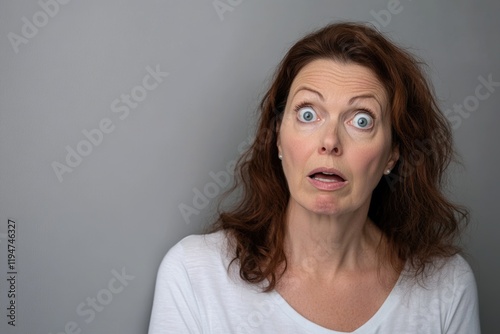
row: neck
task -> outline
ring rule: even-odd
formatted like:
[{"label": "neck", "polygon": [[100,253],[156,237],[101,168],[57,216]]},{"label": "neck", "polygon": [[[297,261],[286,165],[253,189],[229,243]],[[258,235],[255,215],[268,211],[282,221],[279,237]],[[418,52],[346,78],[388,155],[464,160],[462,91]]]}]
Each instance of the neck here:
[{"label": "neck", "polygon": [[382,236],[381,232],[367,216],[368,208],[363,208],[354,212],[342,215],[321,215],[308,211],[295,202],[290,201],[287,211],[287,223],[285,241],[285,251],[290,269],[310,276],[333,277],[343,272],[372,270],[378,263],[377,252]]}]

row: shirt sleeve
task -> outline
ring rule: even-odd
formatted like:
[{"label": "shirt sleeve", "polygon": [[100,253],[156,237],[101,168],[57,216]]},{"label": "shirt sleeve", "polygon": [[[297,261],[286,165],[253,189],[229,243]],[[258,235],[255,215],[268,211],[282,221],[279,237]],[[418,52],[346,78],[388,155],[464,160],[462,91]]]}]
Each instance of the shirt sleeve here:
[{"label": "shirt sleeve", "polygon": [[446,333],[453,334],[481,334],[479,315],[478,296],[476,283],[473,272],[463,258],[462,263],[455,272],[455,280],[453,296],[450,312],[447,317],[449,321],[446,329]]},{"label": "shirt sleeve", "polygon": [[159,268],[157,278],[148,334],[182,334],[186,333],[193,334],[203,333],[200,317],[199,307],[194,293],[192,287],[184,259],[184,250],[181,244],[179,243],[172,247],[164,258]]}]

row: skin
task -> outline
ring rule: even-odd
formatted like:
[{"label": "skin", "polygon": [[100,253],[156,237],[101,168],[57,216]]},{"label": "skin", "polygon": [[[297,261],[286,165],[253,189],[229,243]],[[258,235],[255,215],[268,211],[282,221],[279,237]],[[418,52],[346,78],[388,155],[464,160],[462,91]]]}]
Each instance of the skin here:
[{"label": "skin", "polygon": [[[392,145],[388,96],[384,87],[370,69],[351,63],[343,63],[321,58],[310,63],[298,73],[291,86],[279,132],[277,144],[290,192],[290,199],[287,210],[287,230],[285,238],[285,250],[288,262],[288,268],[277,290],[291,306],[308,319],[330,329],[346,331],[355,330],[368,320],[380,307],[394,285],[398,276],[385,261],[380,262],[380,252],[385,244],[384,236],[368,217],[371,194],[386,170],[393,168],[399,157],[398,148]],[[333,168],[343,175],[344,181],[336,184],[321,181],[311,182],[310,173],[317,168]]]}]

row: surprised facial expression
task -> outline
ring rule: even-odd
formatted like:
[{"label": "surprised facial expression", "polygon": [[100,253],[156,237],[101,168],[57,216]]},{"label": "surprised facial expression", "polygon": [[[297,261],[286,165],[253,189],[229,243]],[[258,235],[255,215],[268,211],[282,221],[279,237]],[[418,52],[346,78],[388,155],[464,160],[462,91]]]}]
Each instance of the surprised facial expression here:
[{"label": "surprised facial expression", "polygon": [[315,213],[331,215],[353,212],[360,209],[368,209],[372,192],[387,169],[391,169],[399,157],[398,147],[393,147],[391,140],[391,127],[388,97],[383,85],[370,69],[353,63],[345,63],[321,58],[312,62],[303,67],[293,81],[289,93],[282,121],[280,125],[277,145],[282,159],[283,168],[291,195],[290,204]]}]

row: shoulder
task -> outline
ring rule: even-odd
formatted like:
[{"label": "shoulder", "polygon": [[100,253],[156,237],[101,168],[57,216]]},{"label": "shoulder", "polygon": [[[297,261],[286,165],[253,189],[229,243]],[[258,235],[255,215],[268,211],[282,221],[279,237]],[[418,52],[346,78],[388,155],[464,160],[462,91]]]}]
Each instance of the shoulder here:
[{"label": "shoulder", "polygon": [[409,277],[400,282],[399,288],[400,304],[398,310],[399,314],[406,312],[407,324],[410,332],[428,333],[440,332],[436,326],[447,330],[443,332],[460,333],[479,333],[479,322],[477,288],[473,272],[469,264],[462,256],[458,254],[447,258],[436,259],[426,267],[423,277],[416,280]]},{"label": "shoulder", "polygon": [[182,239],[171,248],[167,254],[167,257],[171,253],[183,253],[186,255],[196,256],[209,255],[219,251],[227,242],[226,234],[223,230],[209,234],[191,235],[187,236]]},{"label": "shoulder", "polygon": [[228,280],[226,265],[228,258],[226,248],[227,240],[224,231],[211,234],[203,235],[191,235],[184,238],[171,247],[163,259],[158,270],[150,327],[150,333],[170,332],[183,333],[195,331],[202,333],[214,317],[210,315],[214,301],[220,298],[219,294],[225,294]]},{"label": "shoulder", "polygon": [[425,276],[429,280],[431,284],[443,285],[443,284],[456,287],[466,285],[475,285],[475,280],[473,272],[467,261],[460,255],[456,254],[448,258],[438,259],[434,261]]},{"label": "shoulder", "polygon": [[160,267],[161,268],[181,262],[187,265],[195,265],[197,262],[204,263],[208,260],[219,257],[227,252],[227,243],[228,245],[226,234],[223,230],[210,234],[190,235],[185,237],[172,246],[164,257]]},{"label": "shoulder", "polygon": [[402,275],[402,282],[406,287],[410,287],[413,291],[417,290],[425,294],[441,292],[451,289],[455,290],[460,287],[475,286],[475,280],[473,272],[467,261],[460,254],[456,254],[445,258],[436,258],[427,264],[422,274],[415,277],[414,272],[408,264]]},{"label": "shoulder", "polygon": [[158,272],[158,277],[169,277],[173,278],[182,276],[187,277],[193,277],[205,275],[207,272],[220,273],[225,272],[231,260],[228,244],[228,239],[224,231],[219,231],[214,233],[201,235],[190,235],[185,237],[174,245],[167,253],[164,257],[160,265]]},{"label": "shoulder", "polygon": [[431,278],[431,283],[439,288],[441,293],[441,297],[445,301],[453,308],[462,303],[470,304],[471,307],[477,303],[477,288],[474,274],[469,264],[462,256],[457,254],[449,258],[437,261],[436,272],[435,277]]}]

